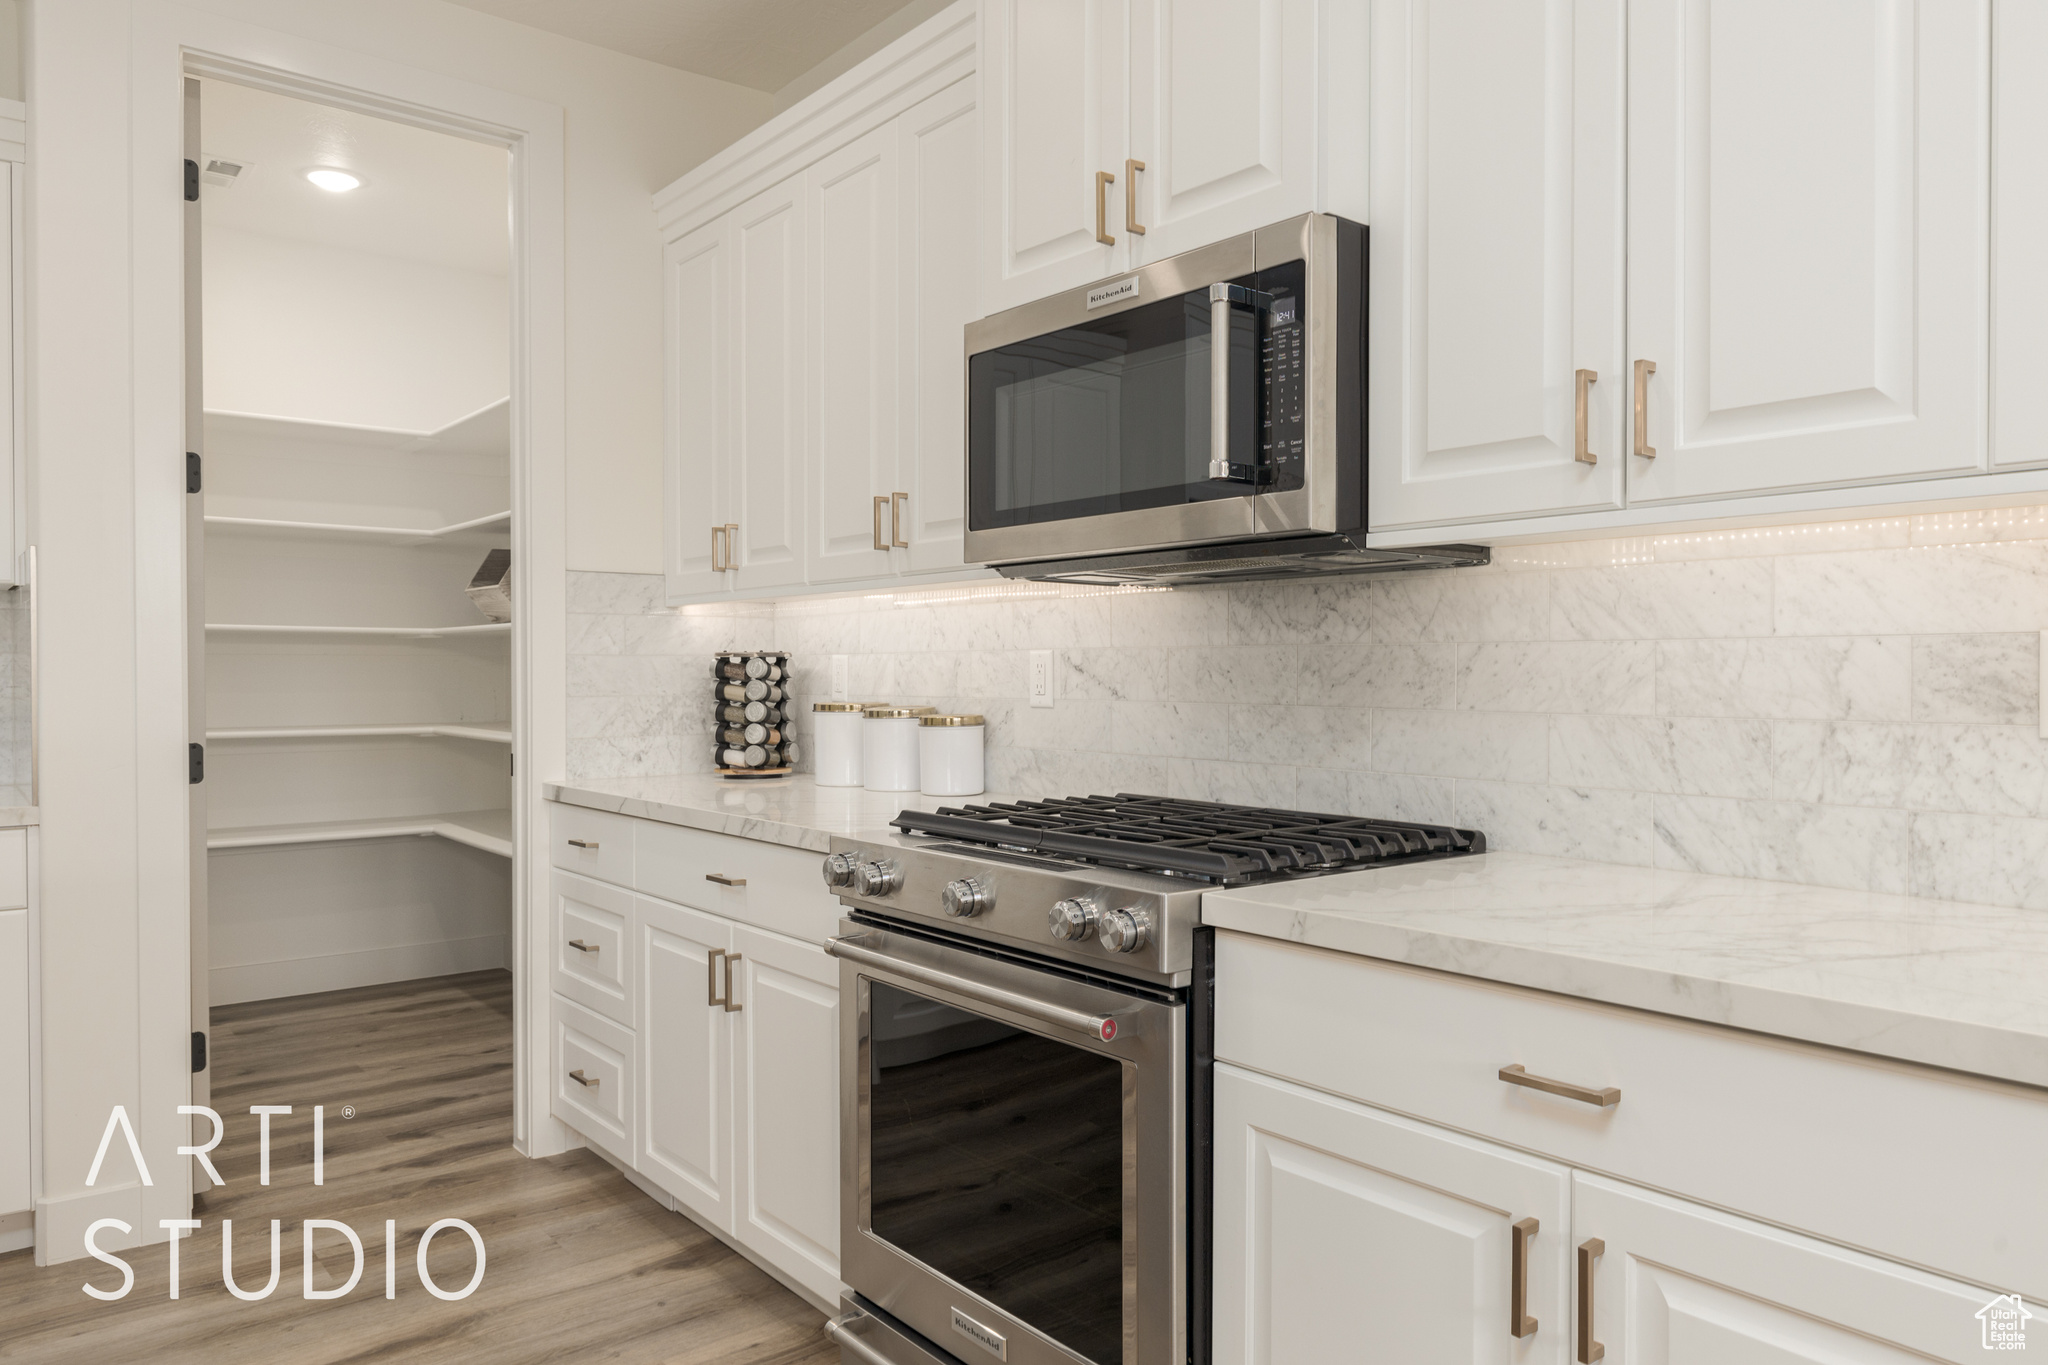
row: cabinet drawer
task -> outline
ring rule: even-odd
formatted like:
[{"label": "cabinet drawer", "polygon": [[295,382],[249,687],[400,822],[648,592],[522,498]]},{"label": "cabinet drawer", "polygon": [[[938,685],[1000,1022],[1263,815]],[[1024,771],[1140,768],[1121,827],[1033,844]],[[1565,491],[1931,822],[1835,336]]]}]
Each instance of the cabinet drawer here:
[{"label": "cabinet drawer", "polygon": [[558,871],[552,876],[553,932],[553,987],[556,992],[629,1028],[635,1023],[634,997],[636,978],[631,959],[636,947],[631,929],[633,894],[619,887]]},{"label": "cabinet drawer", "polygon": [[[2036,1295],[2048,1289],[2048,1222],[2030,1213],[2048,1205],[2048,1093],[1763,1036],[1226,932],[1217,943],[1217,1057],[1246,1067],[1812,1233],[1982,1283]],[[1497,1073],[1509,1064],[1582,1087],[1618,1087],[1621,1100],[1610,1109],[1502,1082]]]},{"label": "cabinet drawer", "polygon": [[648,894],[818,944],[835,934],[841,908],[824,886],[819,873],[823,855],[814,852],[655,822],[641,822],[636,839],[636,887]]},{"label": "cabinet drawer", "polygon": [[553,1055],[553,1113],[591,1142],[624,1164],[632,1164],[633,1081],[635,1039],[633,1033],[559,995],[553,1001],[555,1020]]},{"label": "cabinet drawer", "polygon": [[552,866],[628,887],[633,881],[635,821],[629,817],[556,802],[552,807],[550,845]]}]

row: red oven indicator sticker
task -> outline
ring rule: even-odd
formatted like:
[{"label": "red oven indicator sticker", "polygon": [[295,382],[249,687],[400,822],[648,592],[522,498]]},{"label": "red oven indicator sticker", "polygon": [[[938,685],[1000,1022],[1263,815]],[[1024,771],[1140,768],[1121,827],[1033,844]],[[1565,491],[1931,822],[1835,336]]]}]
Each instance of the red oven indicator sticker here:
[{"label": "red oven indicator sticker", "polygon": [[1114,1039],[1117,1033],[1117,1025],[1115,1019],[1103,1019],[1100,1026],[1100,1035],[1103,1041],[1110,1041]]}]

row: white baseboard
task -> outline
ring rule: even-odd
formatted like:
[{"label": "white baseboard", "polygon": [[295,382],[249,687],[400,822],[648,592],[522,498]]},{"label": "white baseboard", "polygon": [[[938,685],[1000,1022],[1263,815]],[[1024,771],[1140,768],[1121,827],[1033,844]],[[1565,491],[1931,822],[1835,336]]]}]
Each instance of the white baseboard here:
[{"label": "white baseboard", "polygon": [[35,1216],[33,1210],[26,1210],[0,1216],[0,1255],[33,1246],[35,1239]]},{"label": "white baseboard", "polygon": [[470,938],[354,951],[260,963],[211,967],[209,974],[211,1003],[216,1006],[336,990],[509,966],[508,935],[498,934]]},{"label": "white baseboard", "polygon": [[36,1265],[47,1266],[85,1258],[84,1235],[92,1223],[103,1218],[119,1219],[133,1230],[125,1235],[108,1230],[95,1239],[101,1250],[114,1250],[165,1240],[163,1230],[143,1225],[141,1184],[131,1181],[123,1185],[98,1188],[40,1201],[34,1214]]}]

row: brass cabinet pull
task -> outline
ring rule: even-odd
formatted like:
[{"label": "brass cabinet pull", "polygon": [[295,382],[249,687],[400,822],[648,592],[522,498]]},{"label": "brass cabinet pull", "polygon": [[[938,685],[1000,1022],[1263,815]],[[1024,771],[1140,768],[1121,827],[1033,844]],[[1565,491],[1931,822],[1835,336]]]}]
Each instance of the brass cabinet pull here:
[{"label": "brass cabinet pull", "polygon": [[1594,1282],[1594,1262],[1604,1254],[1604,1240],[1596,1238],[1583,1242],[1577,1249],[1577,1308],[1576,1359],[1579,1365],[1592,1365],[1604,1359],[1605,1346],[1594,1338],[1595,1287]]},{"label": "brass cabinet pull", "polygon": [[1556,1095],[1604,1108],[1617,1106],[1622,1094],[1617,1087],[1592,1088],[1530,1074],[1521,1063],[1501,1067],[1498,1073],[1499,1079],[1507,1083]]},{"label": "brass cabinet pull", "polygon": [[883,536],[882,521],[885,504],[890,502],[888,495],[875,495],[873,499],[873,526],[872,545],[876,551],[886,551],[890,546]]},{"label": "brass cabinet pull", "polygon": [[725,526],[713,526],[711,530],[712,544],[712,557],[711,572],[724,572],[727,567],[727,555],[725,547]]},{"label": "brass cabinet pull", "polygon": [[733,878],[720,874],[706,874],[705,879],[710,882],[729,887],[745,887],[748,881],[744,878]]},{"label": "brass cabinet pull", "polygon": [[723,567],[725,571],[736,571],[738,567],[735,548],[739,523],[726,523],[723,528],[725,533],[725,562]]},{"label": "brass cabinet pull", "polygon": [[600,1079],[587,1077],[581,1069],[568,1071],[568,1077],[586,1088],[597,1088],[600,1084]]},{"label": "brass cabinet pull", "polygon": [[567,941],[567,946],[584,953],[595,953],[601,951],[598,946],[589,944],[579,939],[572,939]]},{"label": "brass cabinet pull", "polygon": [[891,546],[898,548],[909,548],[909,542],[903,537],[902,524],[909,496],[908,492],[898,492],[890,494],[891,519]]},{"label": "brass cabinet pull", "polygon": [[739,1012],[743,1007],[734,1000],[735,988],[734,964],[742,960],[742,954],[728,952],[725,956],[725,974],[726,986],[724,999],[721,1003],[726,1012]]},{"label": "brass cabinet pull", "polygon": [[592,851],[598,850],[599,846],[598,841],[587,841],[573,838],[566,841],[569,846]]},{"label": "brass cabinet pull", "polygon": [[720,994],[719,987],[719,963],[726,955],[725,950],[710,950],[707,955],[708,991],[707,1005],[713,1007],[720,1006],[725,1003]]},{"label": "brass cabinet pull", "polygon": [[1528,1217],[1511,1224],[1510,1332],[1512,1337],[1520,1339],[1533,1335],[1538,1330],[1538,1320],[1527,1314],[1527,1300],[1529,1265],[1528,1245],[1539,1229],[1539,1221],[1533,1217]]},{"label": "brass cabinet pull", "polygon": [[1655,458],[1657,451],[1648,444],[1648,391],[1648,377],[1657,371],[1654,361],[1639,359],[1634,362],[1633,415],[1633,453],[1638,457]]},{"label": "brass cabinet pull", "polygon": [[1107,186],[1114,183],[1115,177],[1113,173],[1099,170],[1096,174],[1095,201],[1096,241],[1103,244],[1114,245],[1115,237],[1106,232],[1106,194]]},{"label": "brass cabinet pull", "polygon": [[1146,169],[1145,162],[1128,158],[1125,163],[1126,185],[1126,229],[1134,235],[1145,235],[1147,230],[1138,220],[1138,211],[1136,199],[1136,173]]},{"label": "brass cabinet pull", "polygon": [[1597,381],[1597,372],[1587,369],[1578,369],[1575,373],[1575,461],[1592,465],[1597,463],[1597,456],[1589,450],[1589,421],[1590,415],[1589,392],[1590,386]]}]

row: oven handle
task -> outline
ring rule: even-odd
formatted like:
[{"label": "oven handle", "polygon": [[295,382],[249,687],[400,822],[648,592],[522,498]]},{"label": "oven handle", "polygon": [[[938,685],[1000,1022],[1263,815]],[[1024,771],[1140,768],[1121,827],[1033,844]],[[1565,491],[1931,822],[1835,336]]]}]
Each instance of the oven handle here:
[{"label": "oven handle", "polygon": [[982,983],[922,965],[910,963],[859,945],[858,939],[868,935],[829,939],[826,944],[827,953],[852,963],[883,970],[913,981],[949,991],[1059,1027],[1079,1031],[1107,1042],[1115,1038],[1119,1027],[1114,1016],[1088,1013],[1052,1004],[1003,988]]},{"label": "oven handle", "polygon": [[1211,446],[1208,474],[1209,481],[1234,481],[1229,458],[1229,350],[1231,309],[1233,304],[1250,306],[1256,310],[1270,307],[1273,295],[1227,283],[1214,283],[1209,288],[1211,319],[1210,358]]},{"label": "oven handle", "polygon": [[865,1365],[896,1365],[891,1360],[866,1342],[862,1337],[849,1330],[846,1324],[864,1320],[870,1315],[856,1312],[841,1319],[826,1319],[825,1334],[832,1342],[859,1359]]}]

